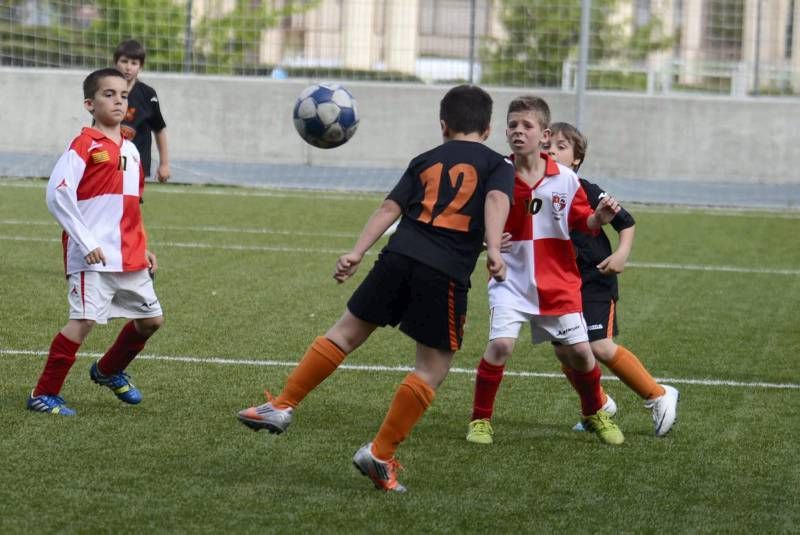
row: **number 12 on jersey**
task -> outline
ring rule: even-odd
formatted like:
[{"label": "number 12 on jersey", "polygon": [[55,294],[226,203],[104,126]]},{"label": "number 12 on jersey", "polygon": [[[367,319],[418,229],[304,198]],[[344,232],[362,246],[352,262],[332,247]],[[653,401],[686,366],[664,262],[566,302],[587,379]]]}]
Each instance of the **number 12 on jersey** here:
[{"label": "number 12 on jersey", "polygon": [[437,163],[423,170],[419,176],[425,190],[421,213],[417,219],[424,223],[429,223],[435,226],[465,232],[469,230],[471,216],[459,212],[467,204],[474,194],[477,187],[477,172],[472,165],[461,163],[452,166],[447,172],[452,189],[458,187],[457,192],[441,212],[434,216],[433,211],[439,199],[443,167],[443,163]]}]

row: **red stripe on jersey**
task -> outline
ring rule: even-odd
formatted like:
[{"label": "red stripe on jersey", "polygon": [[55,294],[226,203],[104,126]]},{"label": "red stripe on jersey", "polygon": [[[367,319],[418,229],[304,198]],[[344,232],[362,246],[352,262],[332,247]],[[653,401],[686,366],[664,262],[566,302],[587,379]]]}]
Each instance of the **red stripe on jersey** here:
[{"label": "red stripe on jersey", "polygon": [[80,281],[81,279],[81,293],[82,311],[85,316],[85,272],[81,272]]},{"label": "red stripe on jersey", "polygon": [[530,205],[532,198],[532,188],[516,175],[515,179],[513,196],[514,201],[505,224],[504,231],[510,233],[512,241],[529,240],[533,239],[532,220],[530,209]]},{"label": "red stripe on jersey", "polygon": [[65,273],[67,272],[68,247],[68,243],[69,237],[66,231],[62,231],[62,240],[63,258]]},{"label": "red stripe on jersey", "polygon": [[588,227],[587,222],[588,218],[594,213],[590,205],[585,191],[582,187],[578,187],[572,200],[568,217],[568,221],[570,230],[577,230],[594,235],[599,234],[599,229],[592,230]]},{"label": "red stripe on jersey", "polygon": [[144,269],[148,266],[145,254],[146,242],[138,196],[126,195],[123,198],[123,210],[124,216],[120,222],[120,227],[122,262],[123,271],[134,271]]},{"label": "red stripe on jersey", "polygon": [[539,294],[540,314],[545,315],[560,315],[582,311],[581,290],[581,278],[575,260],[575,253],[570,243],[560,239],[543,238],[534,240],[533,244],[534,268],[534,275]]}]

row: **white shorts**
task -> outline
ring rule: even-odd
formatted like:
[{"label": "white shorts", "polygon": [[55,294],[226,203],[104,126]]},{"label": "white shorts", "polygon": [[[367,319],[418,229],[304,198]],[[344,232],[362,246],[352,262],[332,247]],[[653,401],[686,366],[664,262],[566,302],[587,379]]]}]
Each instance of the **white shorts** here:
[{"label": "white shorts", "polygon": [[100,324],[106,324],[109,318],[121,318],[139,319],[163,316],[159,301],[155,293],[152,279],[146,269],[133,272],[109,272],[85,271],[69,275],[67,282],[68,298],[70,307],[69,318],[92,320]]},{"label": "white shorts", "polygon": [[532,344],[536,344],[549,341],[567,345],[571,345],[588,341],[588,331],[583,315],[579,313],[571,313],[560,316],[538,315],[523,312],[507,307],[492,307],[490,314],[490,328],[489,341],[499,338],[510,338],[517,339],[523,323],[530,324]]}]

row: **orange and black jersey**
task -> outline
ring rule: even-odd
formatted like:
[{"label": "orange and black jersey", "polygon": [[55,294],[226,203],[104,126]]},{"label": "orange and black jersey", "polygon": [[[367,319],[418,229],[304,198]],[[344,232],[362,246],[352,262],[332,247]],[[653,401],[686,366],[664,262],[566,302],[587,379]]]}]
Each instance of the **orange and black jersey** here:
[{"label": "orange and black jersey", "polygon": [[[571,232],[570,237],[576,250],[576,261],[581,274],[582,282],[582,296],[584,301],[591,300],[605,301],[618,299],[618,284],[616,275],[607,276],[600,273],[597,267],[603,260],[612,254],[611,243],[602,228],[597,235],[591,235],[575,231]],[[580,177],[580,182],[588,198],[590,206],[595,209],[606,193],[600,186]],[[620,206],[620,210],[610,224],[618,232],[635,225],[635,221],[632,215]]]},{"label": "orange and black jersey", "polygon": [[484,206],[487,193],[492,190],[499,190],[512,198],[515,171],[512,163],[504,156],[477,142],[454,140],[445,143],[413,159],[401,179],[387,197],[400,205],[403,215],[398,227],[384,250],[391,251],[407,256],[436,269],[467,285],[482,247],[484,236]]},{"label": "orange and black jersey", "polygon": [[150,176],[151,166],[151,160],[152,132],[158,132],[165,128],[166,124],[162,115],[158,98],[155,90],[150,86],[138,80],[128,95],[128,109],[121,125],[122,135],[133,142],[137,148],[141,157],[141,161],[145,176]]}]

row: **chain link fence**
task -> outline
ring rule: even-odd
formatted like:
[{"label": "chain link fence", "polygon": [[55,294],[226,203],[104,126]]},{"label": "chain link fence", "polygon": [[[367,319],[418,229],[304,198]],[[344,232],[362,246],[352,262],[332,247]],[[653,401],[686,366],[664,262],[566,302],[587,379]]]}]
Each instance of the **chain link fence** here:
[{"label": "chain link fence", "polygon": [[800,93],[800,39],[796,36],[800,17],[800,0],[520,0],[4,0],[0,2],[0,65],[90,69],[110,65],[113,48],[123,39],[138,39],[147,49],[146,69],[153,71],[210,74],[449,83],[466,81],[496,86],[575,89],[579,51],[582,3],[590,3],[586,89],[661,94],[688,92],[724,95],[795,94]]}]

